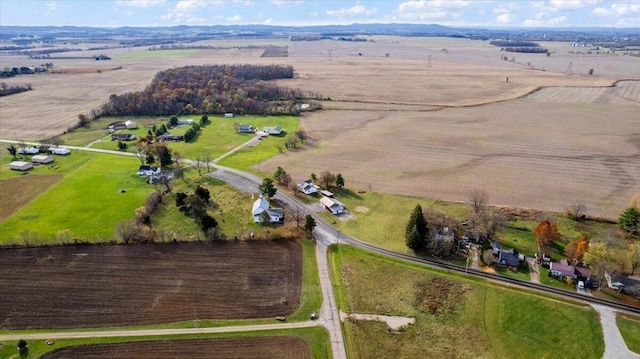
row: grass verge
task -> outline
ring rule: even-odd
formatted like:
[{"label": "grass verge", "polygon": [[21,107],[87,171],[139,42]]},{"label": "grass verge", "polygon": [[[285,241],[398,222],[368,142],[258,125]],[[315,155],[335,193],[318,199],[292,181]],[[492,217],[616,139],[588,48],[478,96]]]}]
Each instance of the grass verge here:
[{"label": "grass verge", "polygon": [[300,337],[308,343],[312,352],[313,358],[331,358],[331,345],[328,334],[324,328],[318,327],[286,330],[260,331],[217,334],[172,335],[145,337],[123,337],[101,338],[67,339],[56,340],[55,344],[48,346],[44,344],[45,340],[32,340],[28,341],[29,350],[27,355],[21,356],[16,349],[18,341],[7,341],[0,349],[0,357],[10,359],[19,359],[38,358],[45,353],[56,349],[74,345],[95,344],[101,344],[156,340],[206,339],[207,338],[238,338],[253,337],[274,336],[283,335]]},{"label": "grass verge", "polygon": [[629,349],[634,352],[640,354],[640,317],[617,314],[616,319],[617,324],[620,331],[626,344]]},{"label": "grass verge", "polygon": [[330,262],[333,278],[336,284],[337,304],[342,311],[351,312],[408,316],[416,318],[416,323],[399,332],[393,332],[380,322],[346,321],[344,328],[349,358],[417,357],[478,358],[508,357],[531,358],[559,358],[563,357],[600,358],[604,352],[604,342],[596,312],[590,308],[547,298],[539,295],[498,286],[475,279],[445,273],[371,254],[349,246],[337,246],[330,249]]}]

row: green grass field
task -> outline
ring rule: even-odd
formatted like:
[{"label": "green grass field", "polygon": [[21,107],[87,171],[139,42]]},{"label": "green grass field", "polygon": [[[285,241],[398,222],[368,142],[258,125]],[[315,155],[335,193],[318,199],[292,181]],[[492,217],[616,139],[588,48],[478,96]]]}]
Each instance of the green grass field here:
[{"label": "green grass field", "polygon": [[[259,162],[279,154],[278,145],[284,148],[284,142],[297,131],[299,126],[297,117],[291,116],[240,116],[230,119],[217,115],[208,115],[210,123],[203,127],[194,141],[188,143],[182,142],[167,142],[167,146],[175,152],[179,152],[183,158],[193,159],[207,152],[212,160],[224,154],[254,137],[254,134],[237,134],[234,127],[233,123],[250,124],[257,128],[261,129],[266,126],[281,125],[287,134],[282,136],[271,136],[260,142],[255,147],[242,149],[239,153],[223,160],[221,164],[232,167],[246,169]],[[139,138],[147,135],[153,124],[159,125],[163,123],[167,125],[168,117],[148,118],[128,118],[114,118],[100,119],[100,123],[92,124],[92,129],[84,131],[78,130],[68,135],[67,142],[77,142],[84,140],[85,142],[78,145],[86,145],[95,140],[102,139],[91,146],[95,148],[117,150],[117,141],[111,141],[110,136],[107,136],[104,129],[109,123],[131,119],[139,123],[138,129],[132,130],[122,130],[118,133],[134,133]],[[191,126],[185,125],[174,128],[169,128],[169,133],[176,135],[183,135]],[[197,123],[202,115],[184,115],[177,118],[184,119],[194,119]],[[130,141],[131,147],[126,151],[135,153],[134,141]]]},{"label": "green grass field", "polygon": [[[118,221],[132,217],[135,209],[143,204],[148,194],[153,188],[135,173],[140,162],[134,158],[74,151],[69,157],[56,156],[57,173],[64,173],[65,177],[0,224],[0,242],[24,244],[25,238],[32,244],[39,243],[52,243],[57,232],[68,228],[72,236],[91,241],[103,241],[113,238],[114,226]],[[49,168],[39,168],[28,176],[36,174],[40,171],[47,172]],[[119,189],[125,189],[126,193],[120,193]]]},{"label": "green grass field", "polygon": [[470,358],[562,358],[566,357],[601,358],[604,352],[604,344],[597,314],[593,309],[489,284],[478,279],[465,278],[374,255],[349,246],[341,246],[330,249],[330,262],[333,278],[336,284],[337,304],[342,311],[350,312],[409,316],[417,318],[415,323],[399,333],[392,333],[380,322],[345,321],[345,339],[349,358],[421,358],[425,357]]},{"label": "green grass field", "polygon": [[38,358],[45,353],[56,349],[74,345],[93,344],[116,343],[137,341],[160,340],[200,339],[211,338],[236,338],[270,336],[283,335],[300,337],[308,343],[313,354],[313,358],[319,359],[324,358],[328,359],[332,358],[331,349],[331,345],[328,334],[324,328],[318,327],[290,330],[282,330],[213,334],[177,335],[171,335],[148,337],[123,337],[101,338],[71,339],[66,339],[56,340],[54,344],[49,346],[45,345],[45,340],[27,340],[29,350],[26,355],[20,355],[16,348],[18,341],[11,341],[3,343],[4,344],[0,349],[0,358],[13,359],[34,359]]},{"label": "green grass field", "polygon": [[340,230],[347,234],[372,244],[391,250],[403,253],[407,252],[404,236],[405,226],[411,212],[418,203],[426,212],[427,208],[433,208],[456,217],[462,218],[466,212],[465,204],[454,203],[422,198],[388,194],[375,192],[370,192],[359,194],[349,191],[336,191],[336,197],[341,200],[355,217],[353,220],[343,221],[336,220],[332,215],[326,214],[325,218]]},{"label": "green grass field", "polygon": [[640,317],[634,316],[626,316],[618,314],[616,318],[617,324],[625,342],[628,348],[632,351],[636,353],[640,354]]}]

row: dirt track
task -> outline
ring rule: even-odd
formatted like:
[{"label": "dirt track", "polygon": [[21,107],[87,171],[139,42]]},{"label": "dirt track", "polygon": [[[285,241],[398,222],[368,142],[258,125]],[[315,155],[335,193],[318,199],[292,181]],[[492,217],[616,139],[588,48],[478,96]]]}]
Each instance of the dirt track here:
[{"label": "dirt track", "polygon": [[171,322],[204,319],[224,319],[270,317],[289,314],[299,307],[301,284],[301,248],[297,243],[286,241],[271,242],[216,242],[140,245],[103,245],[9,249],[0,249],[0,270],[4,287],[21,289],[0,291],[0,328],[7,329],[42,328],[90,328]]}]

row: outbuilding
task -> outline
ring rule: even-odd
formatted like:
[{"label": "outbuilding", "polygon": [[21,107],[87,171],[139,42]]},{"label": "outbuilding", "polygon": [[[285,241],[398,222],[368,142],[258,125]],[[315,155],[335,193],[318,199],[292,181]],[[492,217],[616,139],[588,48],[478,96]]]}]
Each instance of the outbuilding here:
[{"label": "outbuilding", "polygon": [[33,163],[37,163],[44,164],[49,163],[54,161],[53,157],[49,155],[34,155],[33,157],[32,155],[31,162]]},{"label": "outbuilding", "polygon": [[28,162],[20,161],[14,161],[10,163],[10,168],[13,170],[21,171],[25,171],[30,169],[34,167],[33,166],[32,163]]},{"label": "outbuilding", "polygon": [[341,202],[334,198],[327,197],[323,197],[320,199],[320,203],[328,210],[334,215],[343,213],[345,206]]},{"label": "outbuilding", "polygon": [[52,154],[59,155],[67,155],[71,153],[70,149],[65,147],[50,147],[49,150]]}]

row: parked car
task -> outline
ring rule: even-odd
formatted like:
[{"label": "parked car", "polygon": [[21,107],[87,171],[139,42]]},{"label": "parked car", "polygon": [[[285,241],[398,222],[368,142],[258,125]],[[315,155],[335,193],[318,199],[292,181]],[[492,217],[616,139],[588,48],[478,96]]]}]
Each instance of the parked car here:
[{"label": "parked car", "polygon": [[584,281],[578,281],[578,286],[577,284],[578,289],[583,290],[585,289],[585,285]]}]

